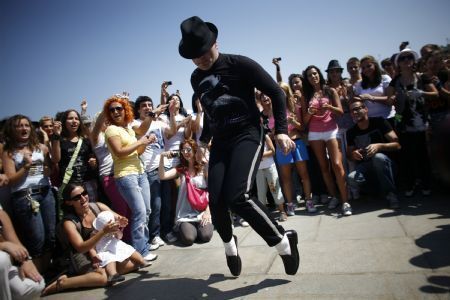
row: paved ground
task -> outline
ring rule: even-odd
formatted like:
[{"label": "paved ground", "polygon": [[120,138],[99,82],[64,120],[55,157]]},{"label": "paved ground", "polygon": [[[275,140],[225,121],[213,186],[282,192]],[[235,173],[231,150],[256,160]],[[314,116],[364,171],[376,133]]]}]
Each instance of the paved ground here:
[{"label": "paved ground", "polygon": [[128,274],[126,281],[113,287],[65,292],[47,297],[47,299],[161,299],[450,299],[450,195],[443,193],[429,198],[416,197],[402,201],[402,209],[394,211],[385,208],[385,203],[374,199],[359,200],[353,203],[354,216],[350,217],[341,217],[338,212],[323,208],[315,215],[306,214],[303,207],[298,209],[296,215],[283,224],[284,228],[295,228],[299,232],[301,264],[298,274],[294,276],[285,275],[281,259],[273,248],[269,248],[251,228],[236,227],[235,232],[238,237],[240,254],[243,262],[242,274],[237,278],[232,277],[226,265],[223,247],[217,232],[210,243],[186,248],[168,244],[156,251],[160,256],[152,266],[138,273]]}]

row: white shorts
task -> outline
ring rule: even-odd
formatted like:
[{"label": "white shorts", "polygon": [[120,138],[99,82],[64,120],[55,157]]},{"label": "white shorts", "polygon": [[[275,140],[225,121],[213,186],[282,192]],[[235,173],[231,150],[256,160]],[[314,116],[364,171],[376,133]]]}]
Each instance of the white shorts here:
[{"label": "white shorts", "polygon": [[308,140],[311,141],[319,141],[317,140],[326,141],[333,139],[336,139],[337,137],[338,132],[338,128],[335,129],[330,131],[322,132],[309,132],[308,135]]}]

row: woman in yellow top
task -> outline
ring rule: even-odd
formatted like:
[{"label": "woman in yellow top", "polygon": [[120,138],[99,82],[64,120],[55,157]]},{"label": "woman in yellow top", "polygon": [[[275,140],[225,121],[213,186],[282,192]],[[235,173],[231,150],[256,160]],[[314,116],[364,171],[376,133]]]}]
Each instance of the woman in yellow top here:
[{"label": "woman in yellow top", "polygon": [[[114,177],[119,190],[121,194],[126,201],[131,211],[131,245],[147,260],[155,260],[157,256],[149,252],[149,241],[148,221],[151,210],[150,205],[150,189],[147,177],[139,159],[139,155],[149,143],[154,142],[151,137],[144,135],[137,141],[134,130],[129,125],[133,120],[133,110],[128,100],[128,98],[120,95],[116,95],[106,100],[103,108],[103,112],[110,124],[105,132],[105,137],[113,158],[114,164]],[[142,129],[146,132],[152,120],[150,116],[142,124]]]}]

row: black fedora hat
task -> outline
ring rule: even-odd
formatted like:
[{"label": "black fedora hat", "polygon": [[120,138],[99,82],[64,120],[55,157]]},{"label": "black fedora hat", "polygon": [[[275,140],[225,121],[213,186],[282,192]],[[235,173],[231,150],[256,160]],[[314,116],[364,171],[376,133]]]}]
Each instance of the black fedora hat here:
[{"label": "black fedora hat", "polygon": [[179,44],[179,52],[181,56],[187,59],[191,59],[200,57],[208,51],[216,41],[218,33],[218,29],[213,23],[205,22],[197,16],[193,16],[183,21],[180,26],[182,35],[182,38]]},{"label": "black fedora hat", "polygon": [[328,65],[327,70],[326,68],[326,72],[328,72],[333,69],[339,69],[342,73],[343,69],[339,63],[338,60],[331,60]]}]

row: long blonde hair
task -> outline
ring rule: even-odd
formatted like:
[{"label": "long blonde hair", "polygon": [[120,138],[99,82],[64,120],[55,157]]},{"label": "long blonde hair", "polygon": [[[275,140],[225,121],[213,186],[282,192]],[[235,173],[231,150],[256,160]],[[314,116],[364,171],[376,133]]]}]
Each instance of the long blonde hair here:
[{"label": "long blonde hair", "polygon": [[284,82],[279,82],[279,85],[284,92],[286,96],[286,102],[288,110],[292,113],[295,113],[295,100],[294,95],[291,88],[290,88],[289,84],[288,84]]}]

